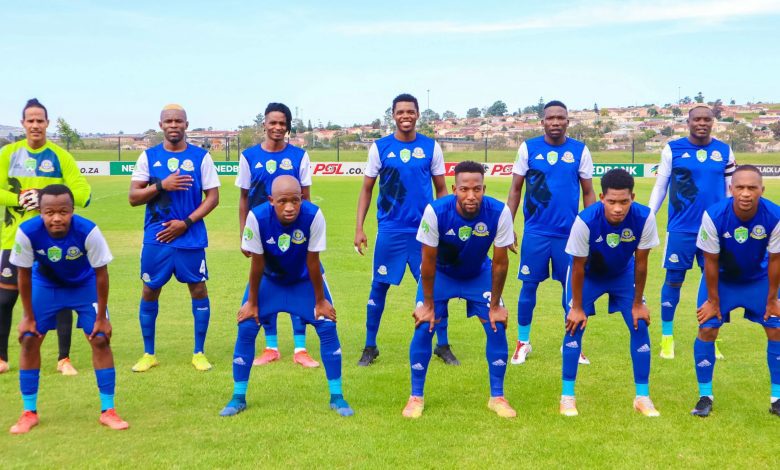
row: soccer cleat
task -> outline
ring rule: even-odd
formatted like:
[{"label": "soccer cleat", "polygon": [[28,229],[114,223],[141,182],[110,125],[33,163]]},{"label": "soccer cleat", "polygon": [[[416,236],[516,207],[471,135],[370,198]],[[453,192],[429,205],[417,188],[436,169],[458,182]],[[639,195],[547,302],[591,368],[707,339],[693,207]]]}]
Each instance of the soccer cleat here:
[{"label": "soccer cleat", "polygon": [[211,370],[212,366],[207,359],[203,352],[200,352],[193,355],[192,361],[192,365],[194,366],[196,370],[201,371],[206,371]]},{"label": "soccer cleat", "polygon": [[338,398],[330,402],[330,408],[336,411],[340,416],[345,417],[354,416],[354,411],[348,404],[344,398]]},{"label": "soccer cleat", "polygon": [[565,416],[570,417],[578,416],[578,411],[576,407],[576,400],[574,396],[566,396],[562,395],[560,400],[560,404],[559,409],[560,414]]},{"label": "soccer cleat", "polygon": [[506,399],[502,396],[503,397],[491,397],[488,402],[488,408],[496,413],[499,417],[506,418],[513,418],[517,415],[515,410],[511,406]]},{"label": "soccer cleat", "polygon": [[691,415],[698,416],[703,418],[709,416],[712,410],[713,404],[713,400],[708,396],[701,396],[696,404],[694,408],[691,412]]},{"label": "soccer cleat", "polygon": [[776,415],[776,416],[780,416],[780,400],[776,400],[775,402],[771,403],[769,410],[770,413]]},{"label": "soccer cleat", "polygon": [[521,341],[517,341],[516,348],[511,358],[511,364],[517,365],[522,364],[526,361],[528,355],[532,352],[532,348],[530,343],[526,343]]},{"label": "soccer cleat", "polygon": [[236,415],[244,411],[247,407],[245,398],[238,397],[234,396],[224,408],[220,411],[219,415],[223,417],[228,417]]},{"label": "soccer cleat", "polygon": [[39,419],[37,413],[32,411],[24,411],[17,423],[10,428],[10,433],[15,434],[23,434],[29,432],[31,428],[35,426],[39,423]]},{"label": "soccer cleat", "polygon": [[448,365],[456,366],[460,365],[460,361],[455,357],[453,353],[450,345],[437,345],[434,349],[433,353],[437,356],[442,359],[445,364]]},{"label": "soccer cleat", "polygon": [[720,360],[725,359],[725,357],[722,353],[719,348],[720,339],[716,339],[715,342],[715,358]]},{"label": "soccer cleat", "polygon": [[69,376],[74,376],[78,374],[78,372],[73,366],[70,361],[68,357],[58,361],[57,367],[57,371],[62,373],[62,375]]},{"label": "soccer cleat", "polygon": [[665,359],[674,359],[675,355],[675,345],[673,336],[669,335],[663,335],[660,346],[661,350],[659,356]]},{"label": "soccer cleat", "polygon": [[145,353],[142,357],[132,368],[132,372],[145,372],[154,367],[160,365],[155,356],[156,355]]},{"label": "soccer cleat", "polygon": [[633,404],[635,410],[642,413],[645,417],[656,417],[660,416],[660,414],[649,397],[647,396],[641,396],[635,398]]},{"label": "soccer cleat", "polygon": [[99,420],[101,424],[110,428],[114,430],[124,430],[129,428],[129,424],[118,416],[115,410],[112,408],[102,412]]},{"label": "soccer cleat", "polygon": [[374,361],[379,355],[379,349],[375,346],[368,346],[365,347],[359,360],[357,365],[365,367],[371,365]]},{"label": "soccer cleat", "polygon": [[320,364],[311,357],[306,350],[295,352],[294,357],[294,362],[300,365],[305,368],[317,368]]},{"label": "soccer cleat", "polygon": [[9,371],[10,368],[8,362],[4,361],[5,360],[0,359],[0,374],[4,373]]},{"label": "soccer cleat", "polygon": [[424,408],[424,400],[422,397],[410,396],[408,401],[402,412],[402,416],[408,418],[416,419],[422,416]]},{"label": "soccer cleat", "polygon": [[265,348],[262,354],[254,359],[252,365],[255,366],[261,366],[279,360],[281,356],[278,350],[270,348]]}]

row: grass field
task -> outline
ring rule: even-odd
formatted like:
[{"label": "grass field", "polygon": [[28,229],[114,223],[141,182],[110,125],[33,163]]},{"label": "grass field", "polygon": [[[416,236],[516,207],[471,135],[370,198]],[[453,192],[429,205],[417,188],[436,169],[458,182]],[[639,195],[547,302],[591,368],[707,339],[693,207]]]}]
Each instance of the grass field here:
[{"label": "grass field", "polygon": [[[355,206],[360,179],[316,178],[312,194],[328,219],[328,250],[322,256],[339,315],[345,394],[357,415],[344,420],[328,409],[327,383],[322,369],[304,370],[293,364],[290,321],[282,314],[279,324],[282,361],[252,371],[246,412],[229,420],[217,415],[232,393],[231,361],[236,332],[235,318],[249,265],[238,250],[237,193],[230,177],[224,177],[220,205],[207,220],[210,238],[208,254],[212,319],[205,350],[215,369],[201,374],[191,367],[192,319],[186,286],[171,282],[163,291],[157,330],[157,353],[161,366],[141,375],[129,370],[143,352],[137,312],[141,287],[138,272],[143,209],[128,207],[126,177],[92,178],[93,205],[79,213],[98,222],[112,249],[110,308],[114,332],[112,343],[116,359],[118,412],[132,424],[127,432],[112,432],[97,424],[99,402],[87,342],[75,334],[72,360],[81,373],[73,378],[56,374],[56,334],[45,341],[39,405],[41,424],[26,436],[11,436],[6,431],[22,412],[18,386],[18,344],[11,347],[12,372],[0,377],[0,452],[3,469],[21,467],[198,468],[259,467],[318,468],[335,467],[372,468],[516,468],[520,467],[617,468],[705,467],[776,468],[780,419],[767,413],[769,388],[764,333],[758,326],[740,319],[724,328],[722,348],[727,358],[718,362],[715,378],[716,409],[706,421],[687,415],[697,398],[692,346],[696,331],[695,296],[699,273],[689,273],[678,312],[676,360],[663,362],[657,357],[660,328],[661,249],[653,250],[646,292],[652,316],[653,356],[650,393],[662,415],[659,419],[645,419],[632,410],[633,389],[627,330],[620,317],[606,315],[602,301],[599,314],[590,321],[583,348],[594,364],[580,368],[577,392],[580,418],[558,416],[561,367],[559,348],[563,334],[559,286],[548,281],[541,286],[532,336],[534,351],[525,365],[508,367],[505,393],[518,412],[517,420],[501,420],[486,408],[488,393],[483,331],[475,319],[466,320],[464,303],[451,302],[450,340],[463,365],[449,368],[434,358],[428,377],[425,416],[414,422],[400,416],[409,393],[408,347],[412,332],[411,312],[415,285],[408,275],[400,287],[391,289],[379,338],[380,358],[369,369],[355,366],[364,341],[365,306],[370,283],[371,259],[357,256],[352,247]],[[516,339],[517,257],[513,255],[504,298],[510,309],[509,345]],[[488,180],[488,193],[504,200],[509,179]],[[647,179],[638,182],[638,200],[646,203],[653,180]],[[314,358],[320,358],[317,337],[309,328],[308,344]],[[769,198],[780,199],[780,181],[767,181]],[[375,232],[375,223],[368,222],[370,240]],[[666,216],[658,221],[663,232]]]}]

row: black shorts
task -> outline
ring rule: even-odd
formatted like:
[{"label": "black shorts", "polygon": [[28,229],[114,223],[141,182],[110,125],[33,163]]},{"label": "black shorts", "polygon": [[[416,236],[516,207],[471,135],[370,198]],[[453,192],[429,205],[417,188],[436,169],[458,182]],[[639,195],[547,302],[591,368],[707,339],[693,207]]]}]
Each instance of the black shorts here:
[{"label": "black shorts", "polygon": [[17,267],[10,263],[10,259],[11,249],[0,250],[0,283],[16,286],[17,284]]}]

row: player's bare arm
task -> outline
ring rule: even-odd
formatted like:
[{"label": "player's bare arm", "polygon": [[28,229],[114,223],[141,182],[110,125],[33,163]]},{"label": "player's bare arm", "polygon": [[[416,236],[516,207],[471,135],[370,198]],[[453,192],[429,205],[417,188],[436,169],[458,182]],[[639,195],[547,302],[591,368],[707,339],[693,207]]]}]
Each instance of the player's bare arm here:
[{"label": "player's bare arm", "polygon": [[332,304],[326,298],[324,292],[324,282],[322,273],[320,267],[320,259],[319,252],[308,252],[306,261],[310,279],[313,287],[315,298],[315,319],[324,318],[336,322],[336,312]]},{"label": "player's bare arm", "polygon": [[134,207],[145,204],[155,197],[163,191],[181,191],[188,190],[192,185],[192,177],[189,175],[181,175],[179,169],[161,181],[155,184],[151,184],[147,181],[131,181],[129,196],[130,205]]},{"label": "player's bare arm", "polygon": [[436,195],[436,199],[446,196],[448,193],[446,185],[445,176],[443,175],[432,175],[432,181]]},{"label": "player's bare arm", "polygon": [[265,259],[263,254],[259,254],[253,253],[251,257],[250,271],[248,284],[249,290],[247,300],[239,310],[237,318],[237,324],[248,319],[254,319],[257,324],[259,324],[258,307],[258,300],[260,284],[262,280],[263,274],[265,267]]},{"label": "player's bare arm", "polygon": [[571,281],[572,303],[570,310],[566,318],[566,332],[573,336],[578,329],[585,329],[587,322],[587,317],[582,306],[582,294],[584,283],[586,257],[573,257],[573,261],[571,271]]},{"label": "player's bare arm", "polygon": [[109,279],[107,266],[103,266],[95,268],[97,295],[97,307],[96,318],[93,329],[88,338],[91,342],[99,333],[105,335],[107,341],[111,339],[112,331],[112,327],[107,314],[107,307],[109,291]]},{"label": "player's bare arm", "polygon": [[28,333],[40,338],[42,335],[37,331],[36,322],[33,314],[32,303],[32,268],[17,267],[19,295],[21,299],[23,308],[23,316],[18,327],[19,335],[19,341],[21,342],[23,337]]},{"label": "player's bare arm", "polygon": [[376,182],[376,178],[364,176],[363,184],[359,196],[356,219],[356,231],[354,241],[354,245],[355,249],[360,255],[364,255],[364,251],[367,247],[367,238],[363,228],[365,220],[370,204],[372,197],[373,189]]},{"label": "player's bare arm", "polygon": [[720,303],[718,290],[719,274],[719,254],[704,252],[705,264],[704,273],[707,289],[707,300],[697,310],[697,317],[699,324],[703,324],[710,319],[716,317],[721,321]]},{"label": "player's bare arm", "polygon": [[424,323],[429,323],[429,332],[433,331],[436,322],[435,318],[434,301],[433,295],[434,293],[434,286],[436,267],[436,259],[438,248],[423,244],[422,251],[421,276],[421,280],[423,288],[423,305],[416,307],[413,314],[415,322],[415,328]]},{"label": "player's bare arm", "polygon": [[780,300],[778,300],[778,291],[780,288],[780,253],[770,253],[769,256],[768,270],[769,286],[766,310],[763,320],[768,321],[771,316],[780,317]]},{"label": "player's bare arm", "polygon": [[497,247],[493,246],[492,271],[492,279],[489,318],[492,330],[497,331],[496,324],[500,323],[507,327],[508,311],[501,303],[501,298],[507,275],[509,262],[508,261],[508,247]]},{"label": "player's bare arm", "polygon": [[648,260],[650,249],[637,249],[635,253],[635,267],[634,274],[635,292],[632,307],[633,326],[635,330],[638,328],[638,321],[643,320],[649,327],[650,323],[650,313],[643,299],[647,276]]},{"label": "player's bare arm", "polygon": [[583,206],[586,208],[595,203],[597,199],[596,194],[593,187],[592,179],[586,178],[580,178],[580,183],[582,191]]}]

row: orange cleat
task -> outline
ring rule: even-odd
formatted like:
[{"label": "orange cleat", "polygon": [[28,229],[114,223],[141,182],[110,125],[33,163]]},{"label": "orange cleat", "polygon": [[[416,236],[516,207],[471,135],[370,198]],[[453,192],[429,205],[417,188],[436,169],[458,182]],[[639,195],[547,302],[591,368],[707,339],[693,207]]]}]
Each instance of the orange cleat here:
[{"label": "orange cleat", "polygon": [[279,360],[281,356],[277,349],[266,348],[261,355],[256,357],[251,365],[255,366],[261,366]]},{"label": "orange cleat", "polygon": [[405,407],[402,412],[402,416],[407,418],[416,419],[421,417],[424,409],[424,401],[423,397],[410,396],[410,397]]},{"label": "orange cleat", "polygon": [[516,412],[511,406],[506,399],[502,396],[503,397],[490,397],[488,404],[488,408],[496,413],[499,417],[506,418],[516,418]]},{"label": "orange cleat", "polygon": [[65,358],[57,362],[57,371],[62,373],[62,375],[69,376],[74,376],[78,374],[78,372],[71,363],[69,358]]},{"label": "orange cleat", "polygon": [[129,428],[129,424],[125,421],[120,418],[116,413],[115,409],[111,408],[101,413],[100,419],[99,420],[101,424],[110,428],[114,430],[124,430]]},{"label": "orange cleat", "polygon": [[10,368],[8,362],[4,361],[5,360],[0,359],[0,374],[8,372]]},{"label": "orange cleat", "polygon": [[313,359],[311,357],[306,350],[302,350],[294,353],[294,362],[300,365],[305,368],[315,368],[319,367],[319,363]]},{"label": "orange cleat", "polygon": [[39,419],[37,413],[32,411],[24,411],[23,413],[15,425],[10,428],[10,433],[15,434],[23,434],[29,432],[31,428],[35,426],[39,423]]}]

